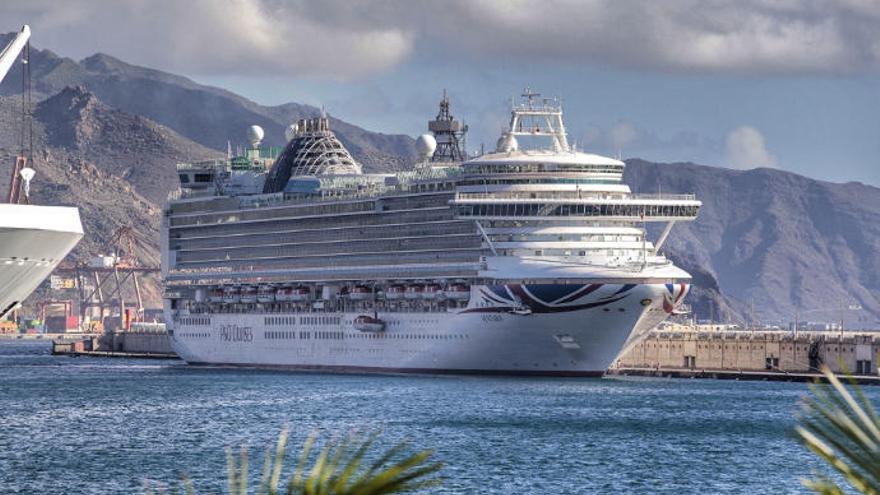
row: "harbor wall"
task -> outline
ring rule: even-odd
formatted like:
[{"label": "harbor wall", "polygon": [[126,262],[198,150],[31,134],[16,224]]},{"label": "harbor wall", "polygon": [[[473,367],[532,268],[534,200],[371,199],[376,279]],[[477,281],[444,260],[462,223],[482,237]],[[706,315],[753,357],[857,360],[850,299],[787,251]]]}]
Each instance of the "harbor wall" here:
[{"label": "harbor wall", "polygon": [[156,332],[121,332],[114,335],[114,339],[118,341],[118,348],[114,347],[115,350],[119,350],[127,353],[147,353],[170,354],[173,352],[168,334],[164,332],[160,333]]},{"label": "harbor wall", "polygon": [[848,372],[860,375],[877,375],[878,353],[880,349],[880,332],[801,332],[750,330],[704,331],[697,329],[678,328],[674,330],[658,329],[650,332],[646,337],[622,353],[612,366],[611,371],[646,369],[665,370],[738,371],[778,373],[816,373],[824,363],[834,372]]},{"label": "harbor wall", "polygon": [[174,358],[175,354],[172,348],[168,333],[162,328],[135,330],[116,332],[108,332],[98,336],[92,336],[71,341],[53,340],[53,353],[60,354],[101,356]]}]

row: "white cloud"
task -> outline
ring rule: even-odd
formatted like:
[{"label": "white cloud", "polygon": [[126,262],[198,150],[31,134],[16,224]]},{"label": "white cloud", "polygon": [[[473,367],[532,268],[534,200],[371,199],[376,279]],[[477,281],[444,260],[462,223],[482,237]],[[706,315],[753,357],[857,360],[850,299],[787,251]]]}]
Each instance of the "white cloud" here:
[{"label": "white cloud", "polygon": [[640,2],[617,0],[445,0],[440,7],[435,1],[263,0],[33,0],[3,7],[9,31],[19,22],[30,22],[34,28],[34,44],[83,57],[100,50],[132,62],[193,74],[237,74],[244,73],[314,75],[348,78],[384,71],[410,59],[421,64],[470,62],[481,66],[542,61],[571,64],[591,63],[643,70],[725,72],[752,74],[816,73],[821,74],[854,73],[880,70],[880,43],[874,33],[880,31],[880,3],[866,1],[817,2],[813,0],[675,0]]},{"label": "white cloud", "polygon": [[626,147],[638,137],[638,133],[635,127],[630,122],[619,122],[610,129],[609,135],[610,143],[615,152],[622,155],[625,151]]},{"label": "white cloud", "polygon": [[309,2],[284,3],[261,0],[133,0],[121,1],[99,0],[33,0],[25,5],[7,7],[4,17],[32,25],[33,43],[39,47],[46,47],[70,56],[84,56],[100,51],[133,63],[191,74],[227,74],[239,76],[254,73],[261,75],[292,74],[303,76],[319,75],[343,79],[385,70],[396,65],[409,56],[413,48],[413,35],[404,28],[396,26],[350,25],[309,15]]},{"label": "white cloud", "polygon": [[729,167],[737,169],[751,169],[761,167],[777,168],[777,159],[767,150],[764,137],[757,129],[749,126],[741,126],[731,131],[728,135],[726,141],[726,160]]}]

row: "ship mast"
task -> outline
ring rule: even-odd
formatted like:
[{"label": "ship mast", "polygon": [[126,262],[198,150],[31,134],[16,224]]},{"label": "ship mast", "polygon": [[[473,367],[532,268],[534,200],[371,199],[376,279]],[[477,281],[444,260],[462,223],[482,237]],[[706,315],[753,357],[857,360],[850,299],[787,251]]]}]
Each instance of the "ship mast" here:
[{"label": "ship mast", "polygon": [[439,105],[440,109],[436,118],[428,123],[428,128],[435,138],[437,146],[431,158],[431,162],[461,162],[466,159],[465,136],[468,130],[468,126],[453,117],[450,111],[450,102],[445,89]]},{"label": "ship mast", "polygon": [[527,88],[522,95],[524,103],[512,106],[510,126],[504,136],[548,137],[552,140],[552,149],[557,152],[566,152],[570,151],[562,116],[562,106],[557,98],[542,98],[538,104],[536,100],[542,95]]}]

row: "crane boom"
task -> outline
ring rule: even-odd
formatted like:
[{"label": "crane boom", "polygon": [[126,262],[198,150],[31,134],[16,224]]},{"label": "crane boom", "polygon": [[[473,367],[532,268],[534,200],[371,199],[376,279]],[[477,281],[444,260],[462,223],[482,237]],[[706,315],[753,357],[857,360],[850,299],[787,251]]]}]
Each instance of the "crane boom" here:
[{"label": "crane boom", "polygon": [[16,59],[23,49],[30,37],[31,33],[30,29],[28,25],[24,25],[21,30],[11,42],[0,53],[0,81],[1,83],[11,68]]}]

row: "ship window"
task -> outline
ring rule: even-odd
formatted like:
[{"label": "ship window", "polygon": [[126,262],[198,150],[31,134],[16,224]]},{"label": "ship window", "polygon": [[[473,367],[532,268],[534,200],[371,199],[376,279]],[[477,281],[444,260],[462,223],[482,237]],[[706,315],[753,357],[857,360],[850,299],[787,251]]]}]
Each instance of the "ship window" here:
[{"label": "ship window", "polygon": [[211,174],[197,173],[198,174],[194,174],[194,181],[197,182],[203,182],[203,183],[212,181],[212,176]]},{"label": "ship window", "polygon": [[181,183],[189,183],[189,176],[186,174],[179,174],[179,179]]}]

